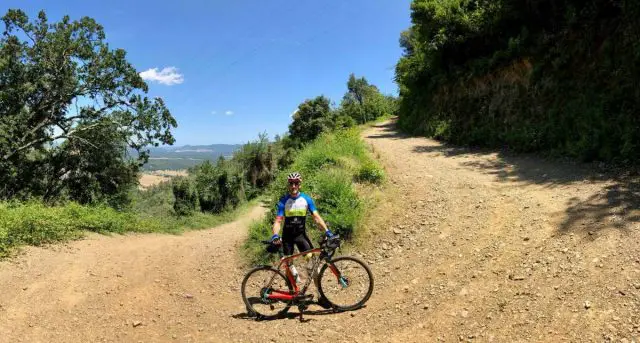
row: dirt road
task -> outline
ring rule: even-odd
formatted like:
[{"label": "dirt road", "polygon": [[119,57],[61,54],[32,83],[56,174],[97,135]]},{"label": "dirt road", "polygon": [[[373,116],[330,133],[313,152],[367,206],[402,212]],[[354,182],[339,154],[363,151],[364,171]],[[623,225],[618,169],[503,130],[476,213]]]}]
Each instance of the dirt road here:
[{"label": "dirt road", "polygon": [[354,312],[333,314],[312,306],[308,322],[302,323],[293,318],[264,322],[247,320],[238,289],[246,268],[240,268],[237,247],[245,236],[247,223],[263,214],[259,207],[239,221],[216,228],[177,236],[155,235],[104,237],[98,235],[53,249],[28,248],[23,256],[0,264],[0,342],[224,342],[460,342],[640,342],[640,181],[631,179],[614,180],[576,165],[447,147],[428,139],[406,137],[395,132],[391,123],[368,129],[363,135],[385,167],[389,180],[381,203],[366,224],[378,232],[370,247],[363,247],[362,257],[370,263],[376,277],[376,289],[366,308]]}]

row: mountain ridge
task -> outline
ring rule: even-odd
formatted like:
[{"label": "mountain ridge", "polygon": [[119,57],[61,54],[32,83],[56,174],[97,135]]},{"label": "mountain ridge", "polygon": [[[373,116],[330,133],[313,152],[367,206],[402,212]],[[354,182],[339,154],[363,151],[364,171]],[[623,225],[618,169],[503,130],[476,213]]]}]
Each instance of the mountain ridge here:
[{"label": "mountain ridge", "polygon": [[[230,158],[234,152],[241,148],[243,144],[211,144],[207,145],[191,145],[169,146],[149,147],[150,153],[149,162],[142,167],[145,171],[162,170],[176,170],[189,168],[208,160],[214,162],[218,160],[221,155],[226,158]],[[135,156],[135,153],[131,155]]]}]

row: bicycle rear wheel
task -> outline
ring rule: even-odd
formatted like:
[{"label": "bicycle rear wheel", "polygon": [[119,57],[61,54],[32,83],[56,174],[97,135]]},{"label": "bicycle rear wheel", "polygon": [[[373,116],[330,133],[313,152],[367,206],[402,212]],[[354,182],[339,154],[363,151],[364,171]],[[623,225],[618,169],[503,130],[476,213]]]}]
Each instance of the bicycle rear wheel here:
[{"label": "bicycle rear wheel", "polygon": [[243,280],[241,288],[241,292],[243,300],[250,314],[254,314],[260,319],[272,319],[281,316],[287,312],[291,305],[290,301],[277,300],[266,298],[272,293],[277,292],[289,294],[293,294],[293,287],[285,276],[280,271],[268,266],[263,266],[255,268],[248,272]]},{"label": "bicycle rear wheel", "polygon": [[321,269],[319,275],[318,289],[321,296],[327,300],[335,310],[353,310],[362,307],[370,297],[373,291],[374,283],[373,274],[367,265],[362,261],[354,257],[348,256],[341,256],[324,265]]}]

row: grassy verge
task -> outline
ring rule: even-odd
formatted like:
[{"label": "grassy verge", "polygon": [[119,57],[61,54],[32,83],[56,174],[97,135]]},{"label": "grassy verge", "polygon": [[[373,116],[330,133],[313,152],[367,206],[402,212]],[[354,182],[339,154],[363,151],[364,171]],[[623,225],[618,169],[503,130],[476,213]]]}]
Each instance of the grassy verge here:
[{"label": "grassy verge", "polygon": [[[323,134],[297,154],[294,163],[288,168],[280,173],[265,194],[265,201],[273,206],[263,221],[254,224],[250,229],[249,236],[243,247],[247,262],[251,264],[267,262],[270,258],[260,241],[271,237],[271,228],[275,215],[275,206],[279,198],[287,192],[286,175],[292,171],[299,171],[303,177],[303,185],[301,191],[308,194],[313,198],[320,213],[331,229],[345,238],[348,242],[352,242],[362,235],[361,228],[362,220],[370,207],[368,199],[358,192],[359,189],[366,189],[382,183],[384,179],[384,171],[371,156],[367,147],[360,137],[360,131],[357,127],[347,130]],[[320,233],[312,219],[307,219],[307,232],[314,243],[318,241]]]},{"label": "grassy verge", "polygon": [[365,124],[363,126],[368,128],[379,124],[391,119],[395,118],[397,117],[391,114],[386,114],[376,118],[376,119]]},{"label": "grassy verge", "polygon": [[47,206],[39,202],[17,203],[0,203],[0,257],[5,257],[21,245],[40,245],[81,238],[88,231],[105,234],[112,233],[122,234],[128,232],[146,233],[155,232],[178,234],[186,230],[208,228],[232,221],[258,202],[256,200],[242,205],[233,210],[214,215],[199,212],[189,216],[177,216],[173,215],[171,187],[169,182],[144,191],[134,191],[132,207],[126,211],[118,211],[106,206],[84,206],[73,202],[60,206]]}]

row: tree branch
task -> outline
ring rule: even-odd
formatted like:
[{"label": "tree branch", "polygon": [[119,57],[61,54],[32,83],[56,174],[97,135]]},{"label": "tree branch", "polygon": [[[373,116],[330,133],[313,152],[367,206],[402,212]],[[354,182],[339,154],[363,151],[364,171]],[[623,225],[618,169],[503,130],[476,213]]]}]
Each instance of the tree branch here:
[{"label": "tree branch", "polygon": [[83,143],[87,144],[96,149],[98,149],[98,147],[92,143],[85,139],[78,136],[69,136],[68,139],[76,139],[83,142]]},{"label": "tree branch", "polygon": [[[4,155],[2,158],[6,161],[17,153],[24,150],[34,146],[34,145],[47,142],[52,142],[58,139],[78,139],[87,142],[87,141],[81,138],[74,135],[75,133],[86,131],[104,124],[104,122],[99,122],[94,124],[86,126],[66,132],[63,134],[52,137],[47,137],[38,139],[31,141]],[[96,146],[90,143],[89,144],[95,147]],[[56,125],[62,129],[57,123]]]},{"label": "tree branch", "polygon": [[37,144],[43,143],[47,141],[47,139],[46,138],[42,138],[30,142],[8,153],[3,156],[3,160],[7,160],[17,153],[21,151],[29,148]]},{"label": "tree branch", "polygon": [[15,25],[18,27],[22,30],[26,37],[27,37],[32,41],[34,45],[36,45],[36,41],[35,40],[27,31],[22,25]]}]

